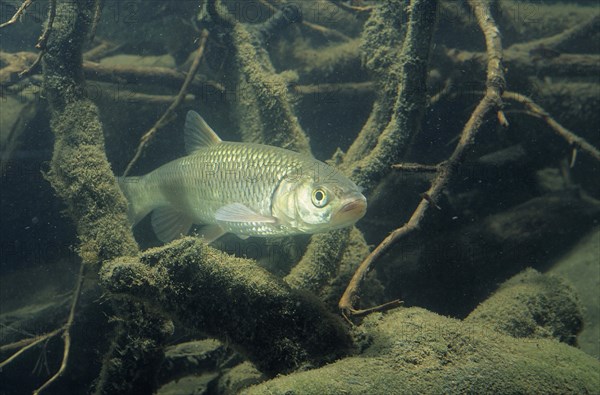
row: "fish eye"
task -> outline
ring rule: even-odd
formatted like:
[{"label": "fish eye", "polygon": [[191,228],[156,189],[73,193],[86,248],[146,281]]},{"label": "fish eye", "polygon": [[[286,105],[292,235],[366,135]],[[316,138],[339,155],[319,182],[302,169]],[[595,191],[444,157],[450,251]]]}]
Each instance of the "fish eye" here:
[{"label": "fish eye", "polygon": [[313,190],[312,195],[312,203],[317,207],[321,208],[327,205],[329,199],[328,198],[326,191],[320,188],[318,188]]}]

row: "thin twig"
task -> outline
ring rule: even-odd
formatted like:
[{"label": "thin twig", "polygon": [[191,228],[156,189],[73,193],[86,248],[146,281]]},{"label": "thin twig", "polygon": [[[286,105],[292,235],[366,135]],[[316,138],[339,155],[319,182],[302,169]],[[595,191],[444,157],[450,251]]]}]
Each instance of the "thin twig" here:
[{"label": "thin twig", "polygon": [[36,71],[39,66],[45,51],[41,50],[36,56],[35,60],[25,69],[19,72],[18,75],[19,79],[21,79],[31,74]]},{"label": "thin twig", "polygon": [[578,24],[555,35],[533,40],[528,42],[515,44],[506,49],[509,51],[520,51],[529,52],[536,48],[544,47],[555,50],[567,49],[573,43],[578,43],[583,39],[593,37],[600,27],[600,15],[595,15],[586,22]]},{"label": "thin twig", "polygon": [[429,106],[431,107],[435,105],[443,98],[451,93],[453,87],[453,82],[451,78],[448,78],[444,83],[444,84],[443,88],[429,99]]},{"label": "thin twig", "polygon": [[94,14],[92,22],[90,29],[89,37],[89,41],[92,42],[94,39],[96,32],[97,27],[100,20],[102,9],[102,0],[95,0],[94,7]]},{"label": "thin twig", "polygon": [[0,29],[15,23],[16,22],[17,22],[25,10],[30,6],[33,1],[34,0],[25,0],[17,10],[10,20],[1,24],[0,25]]},{"label": "thin twig", "polygon": [[574,149],[583,151],[591,156],[600,162],[600,151],[593,146],[584,139],[580,137],[563,126],[559,123],[548,113],[544,109],[538,105],[530,98],[524,95],[515,92],[505,91],[502,97],[506,99],[518,102],[524,105],[528,108],[530,114],[542,119],[547,123],[549,127],[568,142]]},{"label": "thin twig", "polygon": [[439,165],[426,165],[415,163],[401,163],[399,164],[395,164],[391,166],[394,169],[410,172],[420,172],[435,173],[439,171]]},{"label": "thin twig", "polygon": [[46,44],[48,39],[51,32],[56,13],[56,0],[50,0],[47,22],[45,27],[37,42],[36,47],[37,48],[43,51],[46,49]]},{"label": "thin twig", "polygon": [[62,362],[58,371],[35,391],[34,390],[33,395],[37,395],[49,386],[63,374],[67,367],[71,344],[71,335],[70,330],[73,324],[78,303],[85,277],[85,271],[87,266],[84,261],[81,261],[76,287],[74,292],[69,315],[65,324],[62,328],[64,345]]},{"label": "thin twig", "polygon": [[141,155],[144,149],[149,142],[158,131],[161,128],[168,124],[173,118],[175,111],[184,99],[189,85],[196,73],[203,55],[205,46],[208,36],[208,30],[202,30],[200,37],[200,42],[198,50],[185,80],[175,100],[150,130],[142,136],[140,143],[134,156],[127,166],[123,176],[126,176],[130,171]]},{"label": "thin twig", "polygon": [[463,130],[459,141],[449,160],[440,165],[435,179],[409,220],[406,224],[395,230],[376,247],[359,266],[339,302],[339,307],[345,317],[352,316],[361,316],[377,310],[385,309],[398,305],[400,301],[393,301],[377,307],[359,310],[353,307],[358,298],[360,286],[374,262],[386,252],[397,242],[420,228],[420,224],[431,204],[435,205],[456,169],[463,160],[473,143],[476,135],[484,121],[491,111],[502,107],[501,96],[505,85],[505,81],[502,63],[502,50],[500,33],[491,14],[489,1],[468,0],[475,13],[479,24],[485,36],[488,56],[487,88],[486,93],[470,117]]},{"label": "thin twig", "polygon": [[19,79],[27,76],[37,69],[45,53],[47,41],[50,35],[55,17],[56,13],[56,0],[50,0],[48,15],[46,25],[42,33],[38,39],[36,46],[40,51],[37,56],[33,63],[26,69],[19,73]]},{"label": "thin twig", "polygon": [[33,338],[25,339],[21,340],[17,342],[2,346],[1,351],[3,351],[17,347],[21,347],[20,349],[8,358],[0,363],[0,371],[6,366],[16,359],[22,354],[29,349],[46,340],[47,340],[60,333],[64,330],[64,326],[50,332]]}]

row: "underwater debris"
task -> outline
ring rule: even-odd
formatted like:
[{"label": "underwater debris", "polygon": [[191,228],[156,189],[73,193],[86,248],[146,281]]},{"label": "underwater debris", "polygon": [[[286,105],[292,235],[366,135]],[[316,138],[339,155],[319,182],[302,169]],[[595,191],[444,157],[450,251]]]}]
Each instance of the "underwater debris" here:
[{"label": "underwater debris", "polygon": [[[378,141],[368,153],[359,148],[353,154],[353,161],[344,160],[343,166],[357,184],[370,189],[391,170],[391,166],[399,161],[406,152],[410,142],[420,129],[426,104],[426,80],[430,47],[436,23],[436,3],[416,0],[410,3],[408,10],[409,17],[401,51],[391,60],[384,55],[380,61],[393,63],[397,69],[394,73],[386,74],[382,83],[389,82],[390,75],[399,79],[395,83],[396,89],[391,97],[382,96],[391,102],[383,107],[391,110],[381,113],[376,101],[374,110],[367,123],[353,144],[355,146],[369,146]],[[398,306],[400,301],[396,300],[371,309],[357,309],[353,307],[357,301],[360,284],[369,270],[372,262],[383,253],[398,239],[418,228],[418,223],[429,203],[424,199],[406,225],[393,232],[368,256],[358,268],[339,302],[339,306],[345,316],[366,314],[378,309],[386,309]],[[381,8],[381,16],[378,11],[373,11],[370,18],[375,26],[371,30],[365,29],[366,39],[384,42],[389,35],[398,39],[397,26],[404,15],[399,3],[389,2]],[[443,189],[448,180],[450,167],[439,170],[437,180],[426,193],[434,201]],[[372,114],[384,115],[384,124],[376,125],[373,121],[382,121]],[[453,156],[457,162],[463,147],[459,146]],[[485,110],[480,109],[479,117],[483,118]]]},{"label": "underwater debris", "polygon": [[250,260],[232,257],[208,246],[196,238],[187,237],[173,242],[166,246],[145,251],[137,258],[120,258],[105,264],[100,273],[100,282],[113,293],[135,296],[176,318],[187,326],[217,338],[225,340],[241,352],[263,372],[269,375],[292,371],[302,366],[318,366],[336,359],[351,351],[352,343],[346,328],[340,318],[329,312],[314,296],[292,290],[279,279],[270,274]]},{"label": "underwater debris", "polygon": [[[41,392],[62,375],[66,369],[70,352],[70,329],[73,322],[80,291],[84,278],[84,271],[95,272],[104,261],[116,257],[137,254],[138,248],[125,216],[127,204],[124,197],[119,190],[105,154],[104,139],[97,109],[93,102],[86,98],[81,63],[82,46],[91,20],[93,1],[75,2],[62,2],[58,4],[53,33],[48,40],[43,60],[44,84],[52,114],[51,128],[55,135],[54,152],[47,177],[59,196],[64,200],[76,225],[80,242],[78,250],[82,262],[69,317],[64,327],[64,352],[61,366],[54,376],[48,379],[35,393]],[[173,331],[169,329],[170,321],[160,319],[152,314],[146,314],[141,304],[131,301],[126,301],[118,306],[126,324],[115,337],[111,352],[118,351],[118,356],[113,355],[103,369],[96,393],[115,393],[108,388],[154,388],[152,377],[162,355],[162,345],[167,336]],[[138,359],[134,369],[121,370],[122,366],[132,362],[129,358]],[[134,333],[147,341],[132,343],[127,338]]]},{"label": "underwater debris", "polygon": [[[563,301],[574,307],[571,290],[550,277],[529,271],[514,277],[507,283],[504,302],[511,306],[524,305],[518,299],[526,294],[529,301],[544,300],[545,296],[554,295],[540,311],[513,309],[507,318],[501,315],[508,311],[498,305],[494,296],[482,304],[478,310],[488,312],[487,318],[480,316],[481,322],[462,321],[441,316],[426,310],[414,307],[393,310],[385,314],[374,313],[366,317],[356,331],[358,337],[363,339],[364,349],[359,355],[350,356],[320,368],[281,376],[246,389],[243,394],[286,393],[321,394],[332,393],[362,394],[417,393],[505,393],[509,392],[528,393],[554,393],[557,388],[572,393],[593,393],[600,385],[597,360],[573,347],[549,338],[539,338],[535,335],[518,338],[494,331],[488,324],[507,322],[523,313],[562,311],[566,313],[560,320],[549,323],[547,329],[553,332],[552,325],[559,324],[554,328],[571,337],[578,331],[578,325],[563,327],[571,319],[577,320],[580,316],[576,305],[574,310],[560,306]],[[511,294],[508,289],[524,280],[532,286],[524,293]]]}]

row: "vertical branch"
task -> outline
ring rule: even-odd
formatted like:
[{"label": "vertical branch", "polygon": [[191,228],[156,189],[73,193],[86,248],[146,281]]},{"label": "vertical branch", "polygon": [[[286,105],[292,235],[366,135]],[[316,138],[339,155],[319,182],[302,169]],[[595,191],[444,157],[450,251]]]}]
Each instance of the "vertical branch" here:
[{"label": "vertical branch", "polygon": [[435,27],[437,2],[422,0],[413,0],[407,8],[408,18],[406,34],[399,58],[399,64],[389,66],[397,71],[399,77],[397,83],[395,100],[390,120],[378,137],[375,147],[363,158],[354,163],[346,163],[344,167],[351,172],[353,180],[367,189],[372,189],[390,170],[390,166],[400,160],[407,149],[413,137],[420,129],[423,116],[427,103],[426,82],[431,41]]},{"label": "vertical branch", "polygon": [[270,20],[259,26],[252,26],[237,22],[221,4],[219,0],[211,0],[206,2],[204,18],[206,22],[216,24],[213,29],[220,32],[214,35],[222,40],[221,44],[232,51],[224,56],[226,66],[230,75],[228,90],[234,93],[235,102],[230,103],[244,141],[270,144],[299,152],[310,153],[309,139],[299,123],[289,99],[288,82],[282,75],[276,73],[262,40],[282,28],[299,21],[299,16],[296,8],[291,6],[285,7],[274,14]]},{"label": "vertical branch", "polygon": [[[121,256],[130,256],[138,253],[138,249],[126,217],[127,202],[119,189],[105,154],[102,126],[99,120],[97,107],[85,96],[85,84],[82,66],[82,47],[93,19],[96,4],[94,0],[58,0],[52,33],[46,44],[46,53],[42,60],[45,90],[51,110],[51,128],[55,136],[54,150],[47,177],[57,193],[65,202],[69,213],[75,222],[80,242],[78,253],[87,269],[97,271],[104,261]],[[144,389],[153,390],[155,372],[162,355],[162,345],[171,328],[156,314],[144,311],[142,306],[126,301],[116,307],[127,326],[128,333],[120,331],[112,343],[121,345],[110,350],[114,352],[108,357],[103,367],[103,377],[110,377],[113,381],[100,380],[96,390],[100,393],[115,393],[115,388],[133,393],[133,388],[141,383],[145,383]],[[66,370],[70,344],[68,333],[65,337],[63,364],[55,376],[37,391],[43,390]],[[72,325],[75,314],[76,298],[73,303],[66,330]],[[122,368],[119,376],[111,375],[115,368]]]},{"label": "vertical branch", "polygon": [[340,260],[347,246],[351,227],[346,229],[336,230],[321,234],[313,235],[311,241],[302,258],[284,279],[285,282],[293,288],[300,289],[309,290],[316,293],[324,286],[331,277],[337,273]]},{"label": "vertical branch", "polygon": [[47,177],[58,194],[65,201],[69,212],[76,224],[80,241],[79,253],[86,264],[96,265],[107,259],[137,253],[138,249],[126,218],[126,201],[119,189],[105,154],[103,133],[96,106],[86,98],[82,65],[82,47],[93,16],[94,4],[92,0],[58,2],[54,30],[46,45],[47,52],[43,59],[44,86],[52,112],[51,127],[55,135],[54,151]]},{"label": "vertical branch", "polygon": [[506,85],[502,61],[503,55],[502,51],[501,34],[491,13],[490,0],[469,0],[470,5],[474,11],[479,25],[484,35],[486,43],[487,63],[487,78],[486,82],[488,90],[485,94],[495,101],[499,108],[501,108],[501,97]]},{"label": "vertical branch", "polygon": [[40,51],[37,56],[35,60],[31,65],[21,72],[19,73],[19,77],[22,78],[28,75],[38,68],[42,58],[45,54],[46,46],[47,41],[52,30],[52,27],[56,13],[56,0],[50,0],[47,20],[46,21],[46,25],[42,33],[38,39],[36,46]]},{"label": "vertical branch", "polygon": [[380,6],[374,9],[364,28],[360,38],[362,55],[365,68],[375,77],[377,88],[377,97],[373,105],[369,118],[363,126],[359,134],[347,151],[344,160],[347,168],[351,170],[354,164],[368,155],[377,144],[377,140],[382,131],[390,121],[398,93],[398,89],[401,76],[399,69],[401,62],[401,53],[406,34],[405,12],[401,1],[386,1]]}]

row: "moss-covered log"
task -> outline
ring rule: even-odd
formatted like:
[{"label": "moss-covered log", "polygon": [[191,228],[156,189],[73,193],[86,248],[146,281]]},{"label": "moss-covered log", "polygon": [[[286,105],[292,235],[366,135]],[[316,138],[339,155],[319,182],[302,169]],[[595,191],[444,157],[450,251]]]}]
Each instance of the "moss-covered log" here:
[{"label": "moss-covered log", "polygon": [[[569,288],[553,277],[544,276],[532,271],[526,271],[510,280],[491,298],[480,306],[469,319],[462,321],[441,316],[420,308],[398,309],[387,314],[375,313],[367,317],[357,331],[365,341],[365,349],[360,355],[348,357],[319,369],[282,376],[250,388],[244,394],[286,393],[318,394],[333,393],[356,394],[429,393],[595,393],[600,386],[599,361],[575,348],[559,342],[554,338],[572,338],[578,330],[578,325],[564,325],[580,319],[580,312]],[[519,338],[506,334],[512,331],[499,324],[520,317],[537,321],[536,327],[544,331],[533,330],[528,333],[515,333]],[[562,311],[560,319],[549,319],[545,325],[540,325],[540,317],[532,318],[536,314],[547,315]]]},{"label": "moss-covered log", "polygon": [[65,201],[69,212],[76,224],[81,243],[79,248],[82,259],[88,264],[98,265],[104,260],[123,255],[134,255],[138,249],[126,217],[126,201],[119,189],[105,154],[104,139],[96,105],[86,98],[83,76],[81,48],[93,16],[94,1],[60,1],[57,6],[57,14],[43,60],[44,86],[52,112],[51,128],[55,135],[55,145],[48,178],[59,196]]},{"label": "moss-covered log", "polygon": [[313,292],[318,292],[327,282],[331,278],[337,274],[340,259],[346,247],[351,229],[349,228],[312,236],[311,242],[302,258],[298,263],[284,279],[292,288],[299,289],[309,290]]},{"label": "moss-covered log", "polygon": [[353,344],[341,319],[329,313],[317,299],[293,290],[250,260],[232,257],[208,246],[200,240],[189,237],[174,242],[166,246],[145,251],[137,258],[120,258],[104,265],[101,272],[101,281],[111,292],[128,294],[152,303],[188,326],[230,343],[243,353],[262,371],[271,375],[294,370],[302,366],[315,366],[331,361],[347,353]]},{"label": "moss-covered log", "polygon": [[573,290],[558,277],[541,274],[532,269],[528,269],[505,282],[492,296],[479,306],[466,318],[464,322],[490,327],[496,331],[520,338],[551,338],[574,345],[577,333],[582,329],[583,321],[582,314],[578,299]]},{"label": "moss-covered log", "polygon": [[373,314],[364,321],[362,328],[370,336],[372,343],[360,356],[346,358],[319,369],[282,376],[246,390],[246,394],[282,394],[286,393],[321,394],[342,393],[346,394],[435,393],[480,393],[484,394],[511,393],[595,393],[600,385],[597,360],[575,348],[553,340],[543,339],[529,340],[517,339],[481,327],[470,325],[417,308],[397,310],[385,316]]},{"label": "moss-covered log", "polygon": [[[75,222],[80,241],[79,254],[84,263],[92,268],[87,272],[95,273],[104,261],[121,256],[134,255],[139,251],[126,217],[127,202],[118,187],[105,154],[103,131],[95,104],[86,97],[82,65],[82,48],[92,22],[95,4],[94,0],[58,1],[54,22],[43,60],[44,87],[51,109],[51,128],[55,136],[54,152],[47,177],[58,194],[65,202],[69,213]],[[162,356],[162,346],[166,338],[172,331],[172,323],[145,310],[140,304],[128,300],[118,306],[121,318],[111,349],[107,356],[96,389],[98,394],[123,394],[138,391],[151,392],[155,387],[153,378]]]}]

